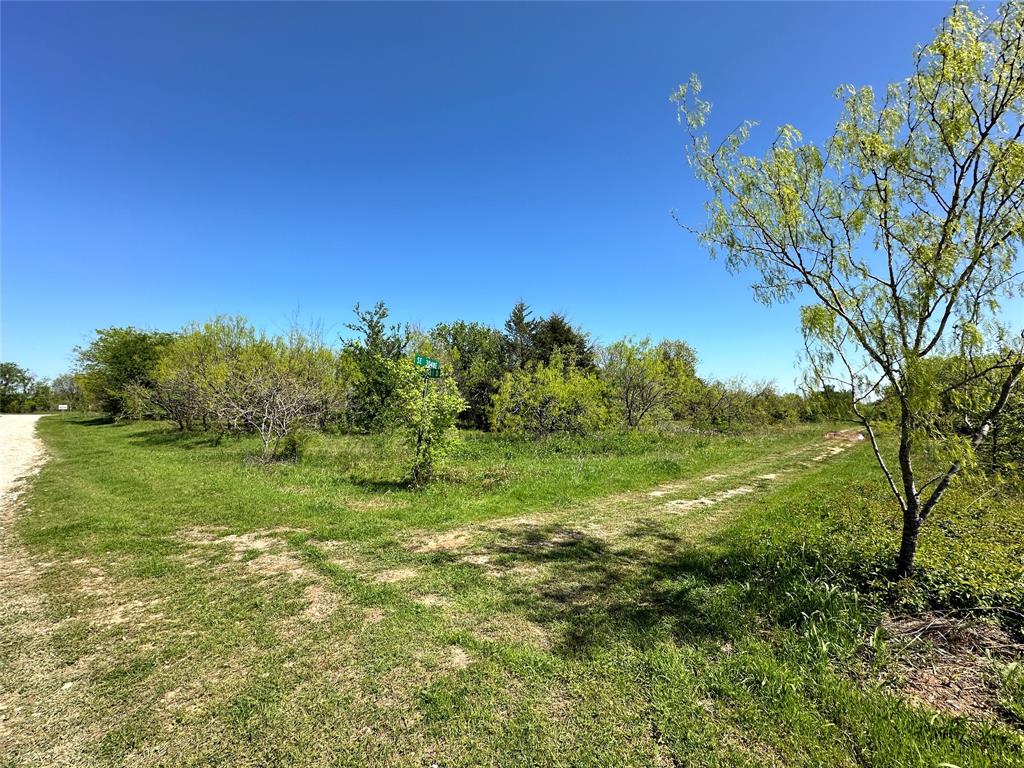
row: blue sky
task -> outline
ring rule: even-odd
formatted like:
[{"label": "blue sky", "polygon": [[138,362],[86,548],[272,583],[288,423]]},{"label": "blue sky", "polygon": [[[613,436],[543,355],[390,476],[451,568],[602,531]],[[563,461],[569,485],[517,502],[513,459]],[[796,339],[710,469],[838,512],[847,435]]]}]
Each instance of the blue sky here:
[{"label": "blue sky", "polygon": [[355,303],[385,299],[397,319],[423,325],[458,318],[500,324],[519,297],[540,313],[561,311],[605,342],[628,335],[685,338],[697,348],[705,375],[771,377],[791,389],[798,375],[798,306],[766,308],[753,302],[748,277],[730,275],[673,222],[670,211],[699,224],[705,195],[684,161],[684,141],[668,95],[696,71],[715,107],[712,127],[727,131],[745,117],[761,121],[765,137],[780,123],[792,122],[810,138],[824,137],[839,113],[831,93],[841,83],[880,85],[908,74],[914,45],[929,39],[948,3],[413,4],[3,3],[2,14],[2,356],[50,377],[69,367],[72,349],[96,328],[122,324],[170,329],[217,314],[244,314],[267,329],[283,328],[295,314],[340,332]]}]

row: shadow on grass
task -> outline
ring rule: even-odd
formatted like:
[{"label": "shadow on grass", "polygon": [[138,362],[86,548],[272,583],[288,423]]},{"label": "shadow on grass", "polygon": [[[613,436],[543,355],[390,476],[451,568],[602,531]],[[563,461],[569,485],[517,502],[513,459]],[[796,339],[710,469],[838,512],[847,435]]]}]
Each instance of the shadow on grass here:
[{"label": "shadow on grass", "polygon": [[858,615],[851,595],[836,590],[818,577],[819,567],[805,550],[783,549],[772,551],[752,541],[713,540],[691,543],[656,520],[638,519],[620,536],[610,539],[556,524],[500,528],[498,543],[479,552],[501,571],[545,574],[539,581],[510,580],[505,590],[510,608],[552,631],[555,653],[573,657],[586,656],[601,648],[624,643],[643,648],[670,638],[677,643],[726,643],[773,626],[797,628],[809,619],[849,622]]},{"label": "shadow on grass", "polygon": [[213,432],[195,431],[183,431],[175,427],[168,425],[165,429],[152,430],[133,436],[128,440],[133,444],[141,446],[179,448],[189,450],[197,448],[217,447],[223,444],[226,440],[225,436]]},{"label": "shadow on grass", "polygon": [[67,419],[72,423],[78,426],[90,427],[95,426],[105,426],[114,425],[115,423],[114,418],[107,416],[94,416],[90,417],[79,417]]},{"label": "shadow on grass", "polygon": [[[625,646],[641,653],[658,653],[668,643],[697,648],[695,658],[716,659],[709,664],[740,691],[739,699],[762,710],[766,717],[785,716],[785,706],[812,707],[849,734],[859,734],[867,723],[883,723],[867,736],[852,737],[865,744],[901,744],[911,729],[932,727],[936,721],[931,713],[898,704],[898,697],[855,694],[867,677],[873,653],[869,640],[878,618],[864,603],[875,596],[855,588],[855,565],[838,573],[827,548],[819,549],[792,540],[778,541],[734,530],[702,541],[689,540],[657,520],[638,519],[625,531],[611,537],[553,524],[500,529],[499,543],[478,553],[492,556],[486,562],[510,573],[543,573],[539,580],[509,579],[504,586],[509,608],[546,629],[554,654],[573,661],[595,661],[601,665]],[[979,731],[968,718],[936,726],[934,753],[967,756],[992,749],[1024,757],[1020,743],[1008,730]],[[993,710],[992,715],[1011,724],[1005,713]],[[910,752],[887,765],[905,764]],[[959,758],[957,764],[982,764]]]},{"label": "shadow on grass", "polygon": [[339,482],[339,485],[351,485],[372,493],[383,493],[399,491],[407,491],[415,488],[411,478],[395,479],[370,478],[358,476],[350,473],[341,478],[344,482]]}]

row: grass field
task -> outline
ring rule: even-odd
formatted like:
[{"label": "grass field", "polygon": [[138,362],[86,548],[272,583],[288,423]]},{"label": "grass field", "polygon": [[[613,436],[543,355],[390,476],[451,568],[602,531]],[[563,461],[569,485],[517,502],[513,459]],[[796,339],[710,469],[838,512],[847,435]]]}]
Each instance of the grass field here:
[{"label": "grass field", "polygon": [[[0,586],[0,599],[21,607],[0,617],[0,765],[674,766],[1024,766],[1024,676],[1014,664],[1018,612],[1024,611],[1024,499],[959,490],[924,536],[921,577],[895,591],[883,579],[894,545],[894,520],[864,444],[824,438],[825,426],[801,427],[742,436],[613,437],[525,444],[469,433],[445,480],[420,492],[406,487],[403,448],[382,438],[316,436],[300,464],[254,465],[252,442],[179,434],[162,424],[111,425],[74,416],[45,418],[38,425],[51,457],[23,498],[16,531],[30,585]],[[970,658],[936,657],[934,643],[967,632]],[[949,627],[934,609],[998,618]],[[949,665],[964,671],[957,692],[942,687]]]}]

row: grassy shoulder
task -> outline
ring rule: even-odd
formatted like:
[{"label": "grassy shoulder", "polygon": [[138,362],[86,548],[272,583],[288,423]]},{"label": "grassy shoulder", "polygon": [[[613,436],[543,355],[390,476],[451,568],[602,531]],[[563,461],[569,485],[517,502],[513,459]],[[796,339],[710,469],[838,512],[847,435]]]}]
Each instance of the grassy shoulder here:
[{"label": "grassy shoulder", "polygon": [[[528,444],[468,433],[447,480],[420,492],[406,487],[403,449],[380,438],[316,437],[300,465],[255,466],[246,462],[251,444],[177,434],[158,424],[111,426],[67,416],[39,423],[52,458],[35,481],[17,529],[31,556],[39,598],[38,633],[4,625],[3,655],[20,677],[1,679],[4,702],[24,707],[0,732],[10,764],[263,765],[875,765],[1024,765],[1024,745],[1012,679],[999,689],[1001,707],[980,720],[917,704],[901,688],[900,647],[878,628],[893,600],[876,576],[894,546],[887,504],[863,444],[828,451],[820,426],[735,437],[623,437]],[[1022,500],[988,497],[976,503],[979,528],[936,518],[923,540],[924,578],[902,599],[915,605],[1020,608]],[[976,501],[965,489],[946,509]]]}]

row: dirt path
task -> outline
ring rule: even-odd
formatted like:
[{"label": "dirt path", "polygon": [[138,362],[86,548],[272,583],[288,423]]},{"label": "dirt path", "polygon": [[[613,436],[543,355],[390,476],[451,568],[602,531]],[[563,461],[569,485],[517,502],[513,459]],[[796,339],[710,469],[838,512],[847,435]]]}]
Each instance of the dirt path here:
[{"label": "dirt path", "polygon": [[496,574],[502,571],[494,566],[495,559],[509,561],[522,552],[556,548],[602,548],[610,555],[618,554],[633,560],[643,546],[676,547],[683,541],[697,542],[719,530],[735,513],[737,506],[822,466],[861,441],[859,430],[844,430],[811,440],[789,450],[738,461],[708,474],[695,474],[648,489],[617,493],[564,507],[466,525],[442,532],[420,531],[407,546],[414,554],[428,558],[443,552]]},{"label": "dirt path", "polygon": [[16,494],[16,482],[18,478],[32,471],[43,459],[43,447],[35,432],[36,422],[42,417],[34,415],[2,415],[0,419],[0,516],[0,521],[4,521],[9,511],[9,497]]},{"label": "dirt path", "polygon": [[44,458],[44,448],[35,431],[36,423],[41,416],[29,415],[2,415],[0,419],[0,586],[3,596],[7,599],[10,587],[24,584],[32,566],[17,543],[13,530],[17,498],[21,489],[20,479],[36,470]]},{"label": "dirt path", "polygon": [[28,757],[19,746],[42,732],[57,716],[45,703],[59,688],[59,678],[54,672],[60,665],[48,647],[47,638],[52,626],[46,615],[46,605],[37,586],[38,567],[18,541],[14,527],[23,478],[38,469],[46,455],[35,430],[39,415],[2,415],[0,419],[0,606],[0,654],[4,658],[0,668],[0,755]]}]

